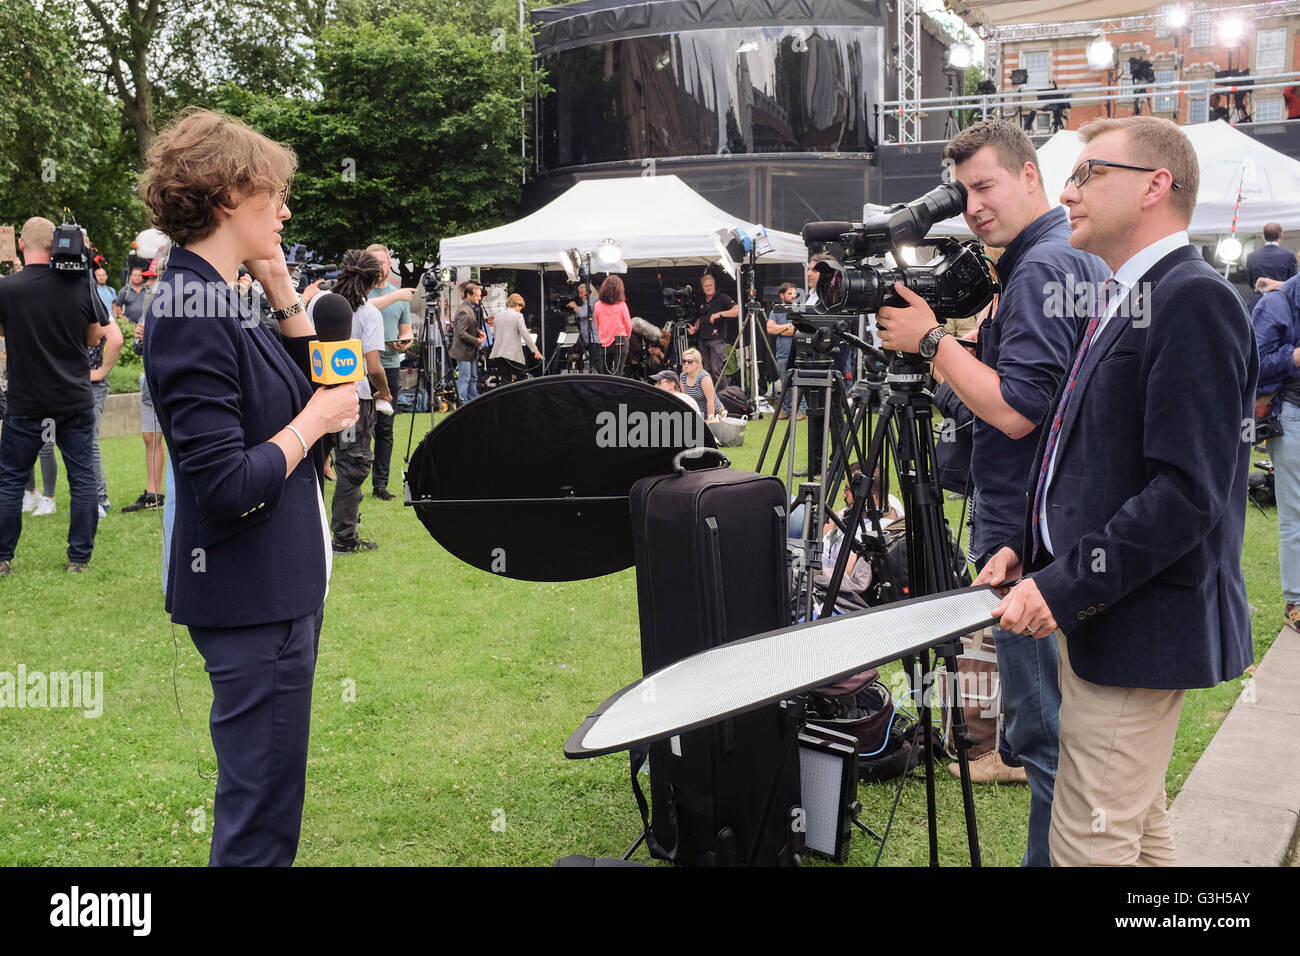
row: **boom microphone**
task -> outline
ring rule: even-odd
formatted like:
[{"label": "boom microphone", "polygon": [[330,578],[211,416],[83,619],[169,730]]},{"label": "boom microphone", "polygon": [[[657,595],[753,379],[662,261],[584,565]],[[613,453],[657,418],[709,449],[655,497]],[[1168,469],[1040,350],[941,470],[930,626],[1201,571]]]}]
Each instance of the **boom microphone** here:
[{"label": "boom microphone", "polygon": [[859,229],[862,225],[841,221],[813,221],[805,224],[802,229],[801,236],[805,244],[813,242],[838,242],[842,235]]},{"label": "boom microphone", "polygon": [[322,293],[313,301],[312,316],[318,337],[309,344],[313,381],[327,386],[362,380],[363,374],[361,363],[362,343],[351,336],[353,321],[353,311],[346,299],[336,293]]},{"label": "boom microphone", "polygon": [[632,329],[643,338],[655,342],[659,341],[662,335],[662,330],[658,327],[638,316],[634,316],[631,320]]}]

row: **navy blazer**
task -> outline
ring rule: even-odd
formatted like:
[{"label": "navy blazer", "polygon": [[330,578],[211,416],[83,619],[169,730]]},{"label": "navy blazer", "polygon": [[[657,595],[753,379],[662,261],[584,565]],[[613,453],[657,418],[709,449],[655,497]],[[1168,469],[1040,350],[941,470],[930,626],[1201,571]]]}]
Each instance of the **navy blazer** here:
[{"label": "navy blazer", "polygon": [[1265,244],[1251,253],[1247,258],[1247,270],[1250,289],[1249,306],[1252,311],[1262,296],[1253,289],[1257,278],[1264,277],[1283,281],[1297,274],[1297,256],[1284,247]]},{"label": "navy blazer", "polygon": [[[1049,532],[1057,555],[1025,563],[1063,632],[1070,638],[1070,662],[1079,678],[1102,685],[1170,689],[1212,686],[1240,675],[1253,659],[1249,615],[1241,563],[1250,447],[1247,440],[1259,367],[1252,326],[1237,292],[1190,245],[1167,254],[1141,278],[1124,307],[1108,322],[1088,352],[1060,430],[1054,475],[1047,497]],[[1026,534],[1012,546],[1023,556],[1032,555],[1032,501],[1039,470],[1035,468],[1027,491]],[[1034,461],[1041,466],[1049,430],[1043,427]]]},{"label": "navy blazer", "polygon": [[231,288],[206,260],[182,248],[174,248],[170,255],[144,329],[146,379],[173,464],[177,510],[170,546],[166,607],[176,623],[206,627],[237,627],[298,618],[321,608],[326,592],[325,545],[318,488],[323,486],[323,458],[320,445],[286,477],[283,451],[268,441],[299,413],[311,397],[307,337],[276,340],[255,318],[226,307]]}]

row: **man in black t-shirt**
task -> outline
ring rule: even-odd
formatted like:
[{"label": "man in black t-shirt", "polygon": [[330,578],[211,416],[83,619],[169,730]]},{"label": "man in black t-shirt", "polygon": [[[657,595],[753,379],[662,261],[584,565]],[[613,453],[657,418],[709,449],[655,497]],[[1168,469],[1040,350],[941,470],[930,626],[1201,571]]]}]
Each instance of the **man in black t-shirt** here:
[{"label": "man in black t-shirt", "polygon": [[25,267],[19,273],[0,279],[0,334],[5,335],[9,370],[8,404],[0,437],[0,576],[8,575],[21,530],[21,502],[25,483],[45,441],[54,440],[62,454],[70,488],[71,505],[66,567],[71,571],[84,571],[91,558],[98,519],[97,487],[92,454],[95,418],[87,347],[97,347],[104,338],[89,281],[84,273],[63,273],[49,268],[54,226],[49,220],[34,216],[23,225],[20,241]]},{"label": "man in black t-shirt", "polygon": [[698,347],[702,354],[705,370],[711,375],[716,389],[723,387],[721,380],[725,358],[728,324],[727,319],[738,317],[739,308],[727,294],[717,292],[715,278],[707,272],[701,279],[701,291],[704,297],[697,310],[697,318],[690,330],[693,334],[698,333]]}]

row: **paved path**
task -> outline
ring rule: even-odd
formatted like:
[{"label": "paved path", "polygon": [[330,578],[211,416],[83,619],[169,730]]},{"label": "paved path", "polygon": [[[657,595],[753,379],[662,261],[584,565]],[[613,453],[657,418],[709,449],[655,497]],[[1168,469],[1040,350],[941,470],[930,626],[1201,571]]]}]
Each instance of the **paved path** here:
[{"label": "paved path", "polygon": [[1248,682],[1187,780],[1170,810],[1179,866],[1280,866],[1286,862],[1300,822],[1300,636],[1284,628],[1260,663],[1252,682]]}]

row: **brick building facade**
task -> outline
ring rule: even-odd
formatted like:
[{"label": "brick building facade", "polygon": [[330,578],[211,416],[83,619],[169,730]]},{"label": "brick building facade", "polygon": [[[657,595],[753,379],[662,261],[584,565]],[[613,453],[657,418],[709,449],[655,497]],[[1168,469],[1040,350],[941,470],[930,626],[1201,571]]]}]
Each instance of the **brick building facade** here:
[{"label": "brick building facade", "polygon": [[[1117,19],[1058,24],[1002,27],[985,39],[992,73],[1001,93],[1020,92],[1007,103],[1034,132],[1048,132],[1053,121],[1041,93],[1054,81],[1058,87],[1112,87],[1106,92],[1120,96],[1108,102],[1086,101],[1087,94],[1073,94],[1065,127],[1076,128],[1102,115],[1127,116],[1136,112],[1169,118],[1181,123],[1199,123],[1216,117],[1215,106],[1228,110],[1230,123],[1284,121],[1289,112],[1282,92],[1294,78],[1266,79],[1300,69],[1300,2],[1267,3],[1216,3],[1181,4],[1189,15],[1182,29],[1171,29],[1166,18],[1174,3],[1149,13]],[[1263,88],[1241,97],[1216,96],[1215,72],[1245,69]],[[1099,35],[1114,45],[1115,65],[1111,71],[1090,69],[1087,47]],[[1181,92],[1151,93],[1151,81],[1135,81],[1130,72],[1130,58],[1149,62],[1157,84],[1182,82]],[[1224,24],[1237,17],[1245,28],[1235,45],[1225,40]],[[1013,70],[1026,69],[1029,79],[1019,87],[1012,83]],[[1220,79],[1217,89],[1232,81]]]}]

